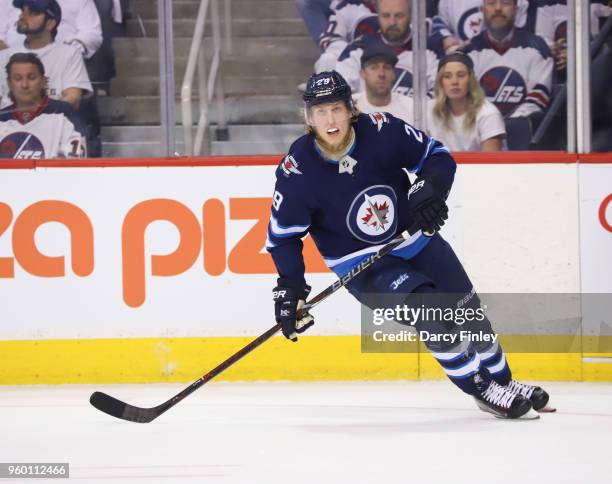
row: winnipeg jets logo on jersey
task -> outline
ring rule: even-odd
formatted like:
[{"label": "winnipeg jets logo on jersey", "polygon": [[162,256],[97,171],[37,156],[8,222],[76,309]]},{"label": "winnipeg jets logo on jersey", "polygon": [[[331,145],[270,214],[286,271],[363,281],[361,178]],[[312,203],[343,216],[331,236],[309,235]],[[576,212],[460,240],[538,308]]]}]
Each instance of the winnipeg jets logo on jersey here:
[{"label": "winnipeg jets logo on jersey", "polygon": [[411,72],[406,69],[395,67],[396,80],[394,85],[391,90],[396,93],[408,96],[413,96],[413,76]]},{"label": "winnipeg jets logo on jersey", "polygon": [[480,81],[488,100],[493,103],[500,111],[505,116],[512,112],[513,109],[521,103],[527,94],[526,83],[521,74],[512,68],[501,66],[497,66],[485,72]]},{"label": "winnipeg jets logo on jersey", "polygon": [[483,19],[480,7],[475,7],[470,9],[469,9],[462,14],[457,25],[459,38],[464,41],[470,39],[481,32]]},{"label": "winnipeg jets logo on jersey", "polygon": [[377,130],[380,132],[382,128],[384,123],[388,123],[389,122],[387,117],[385,113],[379,112],[375,112],[370,114],[369,113],[370,120],[371,119],[373,124],[377,126]]},{"label": "winnipeg jets logo on jersey", "polygon": [[373,15],[360,20],[354,32],[353,38],[356,38],[362,35],[371,35],[375,33],[379,28],[378,17],[377,15]]},{"label": "winnipeg jets logo on jersey", "polygon": [[303,174],[298,168],[299,164],[292,155],[287,155],[283,160],[280,165],[281,168],[285,176],[288,177],[292,174],[301,175]]},{"label": "winnipeg jets logo on jersey", "polygon": [[8,135],[0,141],[0,158],[19,159],[45,159],[45,151],[42,143],[34,134],[23,132],[16,132]]},{"label": "winnipeg jets logo on jersey", "polygon": [[388,223],[389,203],[386,201],[379,203],[374,200],[366,194],[365,197],[368,208],[366,208],[366,215],[362,219],[363,223],[367,226],[372,228],[376,231],[384,231]]},{"label": "winnipeg jets logo on jersey", "polygon": [[375,185],[364,190],[356,196],[352,203],[347,216],[347,225],[353,236],[362,241],[373,244],[380,243],[393,236],[396,231],[398,222],[396,215],[397,197],[394,191],[390,186],[384,185]]}]

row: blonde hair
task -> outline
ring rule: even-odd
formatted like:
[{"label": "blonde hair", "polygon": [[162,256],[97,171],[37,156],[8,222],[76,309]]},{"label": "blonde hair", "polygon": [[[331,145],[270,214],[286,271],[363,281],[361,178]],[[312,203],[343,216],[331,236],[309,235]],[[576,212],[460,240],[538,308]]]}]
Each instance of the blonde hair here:
[{"label": "blonde hair", "polygon": [[[466,66],[469,78],[467,96],[469,102],[463,125],[467,130],[471,130],[475,125],[477,115],[485,101],[485,95],[483,90],[476,79],[473,70]],[[450,101],[444,91],[442,84],[442,78],[445,72],[446,64],[437,72],[434,89],[434,100],[433,113],[434,117],[441,121],[443,127],[447,130],[452,130],[451,121],[452,112],[451,110]]]}]

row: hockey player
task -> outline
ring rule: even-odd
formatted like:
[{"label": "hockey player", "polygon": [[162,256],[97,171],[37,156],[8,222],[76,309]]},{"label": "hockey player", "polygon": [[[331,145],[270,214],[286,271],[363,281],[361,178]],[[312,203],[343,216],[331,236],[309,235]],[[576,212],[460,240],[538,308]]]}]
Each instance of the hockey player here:
[{"label": "hockey player", "polygon": [[10,98],[14,103],[0,111],[0,158],[25,159],[78,158],[85,156],[84,129],[74,109],[67,102],[51,100],[45,95],[45,68],[38,57],[31,53],[18,53],[11,57],[6,68]]},{"label": "hockey player", "polygon": [[[333,71],[312,75],[303,96],[305,116],[309,133],[296,140],[276,171],[276,182],[266,245],[277,267],[279,278],[273,291],[276,319],[288,339],[296,342],[297,336],[315,323],[311,314],[299,312],[311,290],[306,281],[301,238],[310,233],[328,266],[340,277],[378,250],[384,243],[410,227],[411,238],[349,283],[347,289],[359,301],[372,309],[390,307],[403,303],[412,294],[420,297],[457,295],[464,306],[479,307],[479,300],[468,277],[449,244],[437,232],[447,218],[446,200],[453,182],[456,166],[446,147],[414,127],[386,113],[361,114],[353,108],[350,87],[338,72]],[[497,343],[447,343],[444,336],[469,327],[468,323],[458,326],[451,322],[420,320],[415,329],[440,337],[437,342],[431,339],[425,343],[455,385],[475,398],[480,408],[502,418],[538,418],[533,409],[542,410],[548,402],[548,394],[540,388],[519,383],[513,380],[502,349]],[[487,318],[480,323],[480,331],[494,335]],[[404,168],[418,176],[412,187]]]},{"label": "hockey player", "polygon": [[[360,61],[363,51],[374,46],[385,46],[393,51],[398,58],[396,66],[396,81],[392,91],[402,94],[412,95],[413,65],[412,36],[410,27],[411,11],[410,0],[378,0],[378,18],[379,28],[377,32],[369,35],[364,35],[348,45],[341,54],[336,65],[336,69],[347,81],[353,90],[360,93],[364,88],[364,84],[360,76],[361,63]],[[426,75],[428,90],[432,89],[434,84],[438,59],[433,51],[429,49],[426,52]]]}]

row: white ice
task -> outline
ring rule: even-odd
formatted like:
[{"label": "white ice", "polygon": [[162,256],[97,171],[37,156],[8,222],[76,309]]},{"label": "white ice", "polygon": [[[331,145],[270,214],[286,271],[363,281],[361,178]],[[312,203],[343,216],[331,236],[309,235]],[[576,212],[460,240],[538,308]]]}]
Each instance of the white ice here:
[{"label": "white ice", "polygon": [[138,424],[117,420],[89,406],[88,397],[96,389],[138,406],[155,406],[175,394],[186,385],[48,386],[0,387],[0,462],[70,462],[70,481],[15,480],[11,482],[147,483],[254,483],[277,484],[432,483],[475,484],[570,483],[575,484],[612,482],[612,384],[576,383],[546,383],[559,412],[544,415],[538,421],[502,421],[477,410],[473,402],[447,382],[276,383],[209,383],[150,424]]}]

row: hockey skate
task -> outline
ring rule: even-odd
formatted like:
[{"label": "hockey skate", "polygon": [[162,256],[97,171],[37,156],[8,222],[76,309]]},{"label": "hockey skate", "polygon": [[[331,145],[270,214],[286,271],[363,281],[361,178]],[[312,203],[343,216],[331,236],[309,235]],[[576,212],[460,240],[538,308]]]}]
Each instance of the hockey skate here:
[{"label": "hockey skate", "polygon": [[557,409],[549,405],[549,394],[540,387],[521,383],[512,379],[506,388],[515,394],[523,396],[531,401],[534,410],[546,413],[555,412]]},{"label": "hockey skate", "polygon": [[514,393],[492,380],[486,389],[479,394],[474,396],[477,406],[483,411],[493,414],[495,417],[503,419],[524,419],[529,420],[534,419],[538,419],[539,415],[533,410],[531,401],[522,395]]}]

